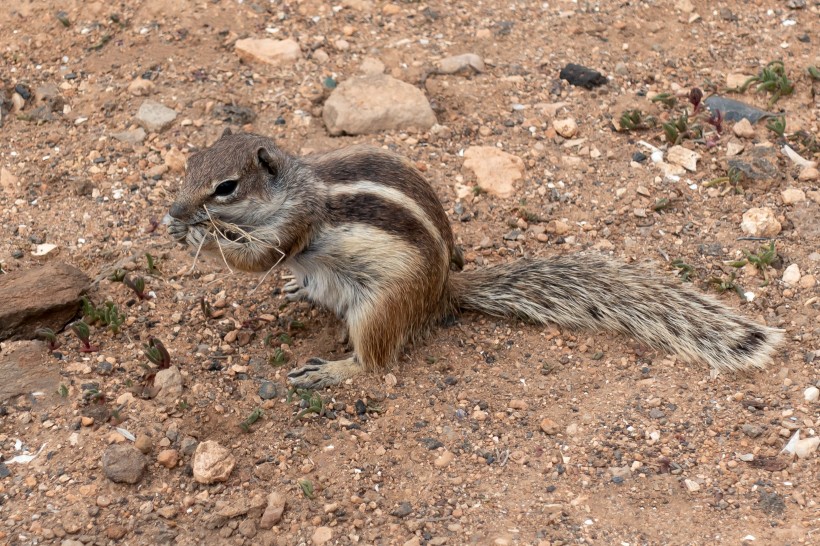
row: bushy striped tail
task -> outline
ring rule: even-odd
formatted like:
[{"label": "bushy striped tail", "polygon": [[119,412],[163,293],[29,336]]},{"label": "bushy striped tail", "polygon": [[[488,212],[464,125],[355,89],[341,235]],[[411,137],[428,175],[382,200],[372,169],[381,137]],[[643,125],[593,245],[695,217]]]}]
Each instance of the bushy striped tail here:
[{"label": "bushy striped tail", "polygon": [[576,254],[538,260],[523,259],[507,264],[451,275],[450,286],[454,307],[501,317],[515,317],[538,324],[551,322],[566,328],[620,332],[655,348],[669,352],[689,362],[700,361],[708,363],[716,370],[742,370],[764,367],[771,359],[783,336],[783,331],[758,324],[735,313],[713,298],[643,269],[593,254]]}]

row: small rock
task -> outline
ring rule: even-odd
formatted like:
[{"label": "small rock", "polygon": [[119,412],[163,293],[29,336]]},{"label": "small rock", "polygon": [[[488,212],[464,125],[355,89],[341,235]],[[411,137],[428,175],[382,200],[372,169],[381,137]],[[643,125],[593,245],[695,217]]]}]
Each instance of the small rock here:
[{"label": "small rock", "polygon": [[741,230],[748,235],[755,237],[773,237],[779,234],[782,227],[771,208],[766,207],[752,208],[746,211],[743,215],[741,225]]},{"label": "small rock", "polygon": [[332,528],[325,526],[321,526],[316,529],[312,535],[311,539],[313,544],[317,546],[324,544],[328,542],[332,539],[333,533]]},{"label": "small rock", "polygon": [[235,459],[229,450],[223,447],[216,442],[211,440],[200,443],[197,447],[192,461],[193,476],[196,482],[204,484],[211,484],[217,482],[223,482],[227,480],[235,465]]},{"label": "small rock", "polygon": [[186,165],[186,155],[175,147],[171,147],[166,153],[164,159],[164,163],[170,171],[177,173],[183,173]]},{"label": "small rock", "polygon": [[701,158],[700,154],[692,150],[690,150],[679,145],[675,145],[668,150],[667,155],[667,161],[672,164],[680,166],[691,172],[695,172],[697,168],[697,161]]},{"label": "small rock", "polygon": [[807,166],[803,168],[800,172],[798,176],[798,180],[803,181],[814,181],[820,179],[820,170],[814,167]]},{"label": "small rock", "polygon": [[805,389],[803,394],[806,401],[811,403],[816,402],[820,399],[820,389],[814,386],[811,386]]},{"label": "small rock", "polygon": [[546,232],[551,233],[558,235],[564,235],[568,233],[571,229],[570,225],[565,222],[561,220],[552,220],[547,223],[545,228]]},{"label": "small rock", "polygon": [[548,435],[557,435],[560,431],[560,426],[553,420],[549,418],[545,418],[541,420],[540,425],[541,430]]},{"label": "small rock", "polygon": [[796,285],[800,281],[801,275],[798,264],[790,264],[785,270],[783,274],[782,279],[783,283],[788,287],[792,287]]},{"label": "small rock", "polygon": [[514,399],[509,402],[509,408],[517,410],[524,410],[528,409],[528,403],[524,400]]},{"label": "small rock", "polygon": [[791,205],[803,202],[806,198],[806,194],[802,190],[794,188],[789,188],[782,191],[781,196],[784,204]]},{"label": "small rock", "polygon": [[816,278],[812,275],[803,275],[797,285],[802,289],[809,289],[813,288],[816,284]]},{"label": "small rock", "polygon": [[[378,75],[384,73],[385,67],[384,63],[380,60],[376,58],[372,57],[365,57],[362,62],[359,68],[359,72],[366,75]],[[314,56],[315,58],[315,51]]]},{"label": "small rock", "polygon": [[751,438],[756,438],[762,435],[764,431],[761,427],[756,425],[750,424],[743,424],[741,427],[741,431],[747,436]]},{"label": "small rock", "polygon": [[808,456],[817,451],[820,444],[820,437],[816,436],[814,437],[802,439],[797,441],[794,446],[794,453],[801,459],[807,458]]},{"label": "small rock", "polygon": [[568,81],[571,85],[583,87],[587,89],[592,89],[596,87],[607,83],[607,78],[599,72],[577,64],[570,63],[560,70],[559,78]]},{"label": "small rock", "polygon": [[177,450],[173,449],[167,449],[160,452],[157,456],[157,460],[158,464],[170,469],[175,467],[178,463],[179,459],[179,454]]},{"label": "small rock", "polygon": [[136,438],[134,446],[145,455],[151,452],[153,448],[153,443],[150,437],[145,434],[139,434]]},{"label": "small rock", "polygon": [[182,394],[183,388],[183,379],[179,370],[175,365],[168,368],[160,370],[156,373],[154,381],[154,387],[159,391],[156,396],[157,400],[167,403],[173,403]]},{"label": "small rock", "polygon": [[726,75],[726,88],[733,89],[742,87],[749,78],[749,76],[745,74],[739,73],[731,73]]},{"label": "small rock", "polygon": [[284,510],[286,506],[286,497],[275,491],[269,494],[267,500],[267,506],[262,516],[260,523],[260,527],[263,529],[270,529],[280,521]]},{"label": "small rock", "polygon": [[117,483],[125,483],[134,484],[140,481],[146,466],[146,461],[145,457],[141,451],[135,447],[130,445],[117,444],[109,446],[105,451],[102,457],[102,464],[105,475],[111,480]]},{"label": "small rock", "polygon": [[700,485],[696,482],[690,479],[686,479],[685,478],[684,483],[688,491],[692,492],[696,492],[700,490]]},{"label": "small rock", "polygon": [[149,95],[153,92],[155,88],[155,84],[151,81],[146,79],[140,78],[135,78],[129,85],[127,89],[129,93],[135,96],[145,96]]},{"label": "small rock", "polygon": [[411,502],[404,501],[399,503],[398,507],[391,512],[391,516],[392,515],[399,518],[403,518],[411,514],[413,510]]},{"label": "small rock", "polygon": [[292,63],[302,57],[302,53],[298,43],[291,39],[279,40],[275,40],[267,38],[259,39],[248,38],[248,39],[237,40],[235,44],[235,50],[240,59],[246,62],[260,62],[275,66]]},{"label": "small rock", "polygon": [[135,129],[112,133],[111,136],[115,139],[128,144],[135,145],[144,141],[147,135],[146,131],[141,127]]},{"label": "small rock", "polygon": [[482,73],[485,69],[484,61],[479,55],[472,53],[466,53],[460,55],[447,57],[441,60],[437,63],[439,72],[445,74],[452,74],[464,71]]},{"label": "small rock", "polygon": [[756,135],[754,128],[748,119],[744,118],[739,121],[733,125],[732,130],[735,135],[740,138],[754,138]]},{"label": "small rock", "polygon": [[0,189],[4,192],[8,194],[12,194],[16,192],[17,188],[18,178],[9,171],[4,167],[0,169]]},{"label": "small rock", "polygon": [[117,525],[112,525],[106,528],[106,535],[108,539],[115,540],[119,540],[123,538],[127,533],[127,528],[123,526]]},{"label": "small rock", "polygon": [[278,384],[270,381],[262,381],[258,391],[258,395],[264,400],[269,400],[277,398],[282,394],[280,388]]},{"label": "small rock", "polygon": [[471,146],[464,153],[464,168],[473,171],[476,177],[479,187],[489,193],[503,198],[510,197],[514,191],[513,183],[523,177],[524,163],[519,157],[502,151],[495,147],[483,146]]},{"label": "small rock", "polygon": [[352,135],[369,134],[390,130],[429,130],[436,122],[436,117],[424,93],[414,86],[384,74],[375,74],[354,77],[341,83],[334,89],[324,105],[322,112],[323,119],[328,131],[332,135],[348,134]]},{"label": "small rock", "polygon": [[47,265],[14,271],[0,276],[0,341],[11,339],[33,339],[37,329],[47,327],[56,332],[60,331],[74,316],[79,309],[82,295],[86,293],[91,281],[85,273],[74,267],[64,263],[55,262]]},{"label": "small rock", "polygon": [[565,138],[572,138],[577,134],[578,128],[576,121],[572,118],[567,118],[565,119],[557,120],[553,120],[552,126],[558,134]]},{"label": "small rock", "polygon": [[143,101],[136,115],[135,121],[148,132],[154,132],[158,133],[164,131],[172,125],[178,114],[174,110],[150,99]]},{"label": "small rock", "polygon": [[256,536],[257,532],[256,524],[251,519],[247,519],[242,521],[239,525],[237,529],[239,534],[247,538],[253,538]]},{"label": "small rock", "polygon": [[454,454],[449,451],[444,451],[434,462],[434,466],[438,468],[444,468],[452,462],[454,458]]}]

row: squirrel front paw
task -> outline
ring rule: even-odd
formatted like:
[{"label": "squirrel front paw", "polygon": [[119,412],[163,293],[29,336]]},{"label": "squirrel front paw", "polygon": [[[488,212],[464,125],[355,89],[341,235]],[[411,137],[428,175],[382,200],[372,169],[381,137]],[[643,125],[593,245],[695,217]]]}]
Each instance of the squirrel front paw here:
[{"label": "squirrel front paw", "polygon": [[296,388],[317,389],[339,384],[349,378],[362,373],[363,369],[354,356],[347,359],[335,361],[328,361],[318,358],[311,358],[303,366],[288,373],[288,382]]},{"label": "squirrel front paw", "polygon": [[296,279],[292,279],[281,289],[287,300],[292,302],[303,301],[310,301],[308,293],[307,287],[305,286]]}]

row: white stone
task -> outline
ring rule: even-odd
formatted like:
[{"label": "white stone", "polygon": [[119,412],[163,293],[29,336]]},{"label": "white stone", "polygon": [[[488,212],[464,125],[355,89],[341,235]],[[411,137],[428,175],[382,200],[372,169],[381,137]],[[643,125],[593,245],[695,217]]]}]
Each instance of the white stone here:
[{"label": "white stone", "polygon": [[765,207],[760,208],[752,208],[746,211],[743,215],[741,225],[741,230],[748,235],[755,237],[773,237],[779,234],[781,230],[781,225],[771,208]]},{"label": "white stone", "polygon": [[436,117],[424,93],[414,86],[384,74],[372,74],[354,77],[339,84],[324,104],[323,119],[328,131],[332,135],[348,134],[353,135],[368,134],[391,130],[415,130],[426,131],[436,123]]},{"label": "white stone", "polygon": [[677,165],[691,172],[697,171],[697,162],[701,156],[700,154],[692,150],[690,150],[679,145],[677,145],[670,148],[667,152],[667,161],[673,165]]},{"label": "white stone", "polygon": [[489,193],[503,198],[510,197],[514,191],[514,182],[523,177],[524,163],[519,157],[502,151],[495,147],[479,146],[474,146],[467,149],[464,153],[465,160],[463,165],[464,169],[470,170],[475,174],[479,187]]},{"label": "white stone", "polygon": [[794,188],[789,188],[782,191],[781,196],[784,204],[790,205],[799,203],[805,201],[807,195],[802,190]]},{"label": "white stone", "polygon": [[331,527],[323,526],[317,528],[312,535],[311,540],[313,545],[318,546],[326,543],[331,540],[333,535],[333,531]]},{"label": "white stone", "polygon": [[798,180],[805,181],[814,181],[820,179],[820,172],[817,168],[813,167],[804,167],[800,172],[798,176]]},{"label": "white stone", "polygon": [[798,264],[790,264],[785,270],[782,276],[782,280],[785,285],[789,287],[793,287],[800,281],[801,275]]},{"label": "white stone", "polygon": [[472,53],[467,53],[459,55],[443,58],[437,64],[440,72],[446,74],[453,74],[466,69],[480,73],[484,71],[485,67],[484,61],[479,55]]},{"label": "white stone", "polygon": [[155,84],[151,81],[143,78],[136,78],[129,84],[128,89],[129,93],[135,96],[145,96],[149,95],[153,92],[155,88]]},{"label": "white stone", "polygon": [[376,75],[384,73],[385,67],[384,63],[380,60],[376,58],[372,57],[367,57],[363,59],[361,64],[359,68],[360,73],[367,75]]},{"label": "white stone", "polygon": [[302,53],[298,43],[291,39],[279,40],[274,40],[269,38],[257,39],[248,38],[248,39],[237,40],[235,44],[235,50],[240,59],[246,62],[260,62],[274,66],[278,66],[292,63],[302,57]]},{"label": "white stone", "polygon": [[800,459],[806,458],[818,450],[820,443],[820,437],[817,436],[813,437],[807,438],[796,441],[794,447],[794,452]]},{"label": "white stone", "polygon": [[565,138],[572,138],[577,134],[578,128],[576,121],[572,118],[567,118],[559,120],[553,120],[553,127],[557,133],[561,136]]},{"label": "white stone", "polygon": [[147,131],[152,132],[161,132],[170,127],[178,115],[174,110],[152,100],[145,100],[140,106],[136,118],[137,123]]},{"label": "white stone", "polygon": [[209,484],[217,482],[223,482],[227,480],[235,465],[235,459],[228,449],[220,445],[215,441],[210,440],[200,443],[197,447],[193,457],[192,467],[194,480],[199,483],[205,484]]},{"label": "white stone", "polygon": [[754,128],[748,119],[744,118],[739,121],[733,125],[732,130],[735,135],[740,138],[754,138],[756,134]]},{"label": "white stone", "polygon": [[156,399],[164,403],[171,404],[175,402],[178,397],[182,394],[183,388],[183,379],[179,370],[175,365],[168,368],[160,370],[156,373],[154,381],[154,386],[159,389]]},{"label": "white stone", "polygon": [[816,402],[820,399],[820,389],[814,386],[811,386],[805,389],[803,394],[806,401],[811,403]]}]

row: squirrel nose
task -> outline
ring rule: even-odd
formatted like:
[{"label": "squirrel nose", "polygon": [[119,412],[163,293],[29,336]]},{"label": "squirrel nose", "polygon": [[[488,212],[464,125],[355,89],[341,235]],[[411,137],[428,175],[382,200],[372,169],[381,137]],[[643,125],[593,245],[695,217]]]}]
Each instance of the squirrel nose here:
[{"label": "squirrel nose", "polygon": [[169,212],[170,216],[176,219],[180,220],[184,219],[187,215],[188,211],[188,207],[178,201],[172,204]]}]

